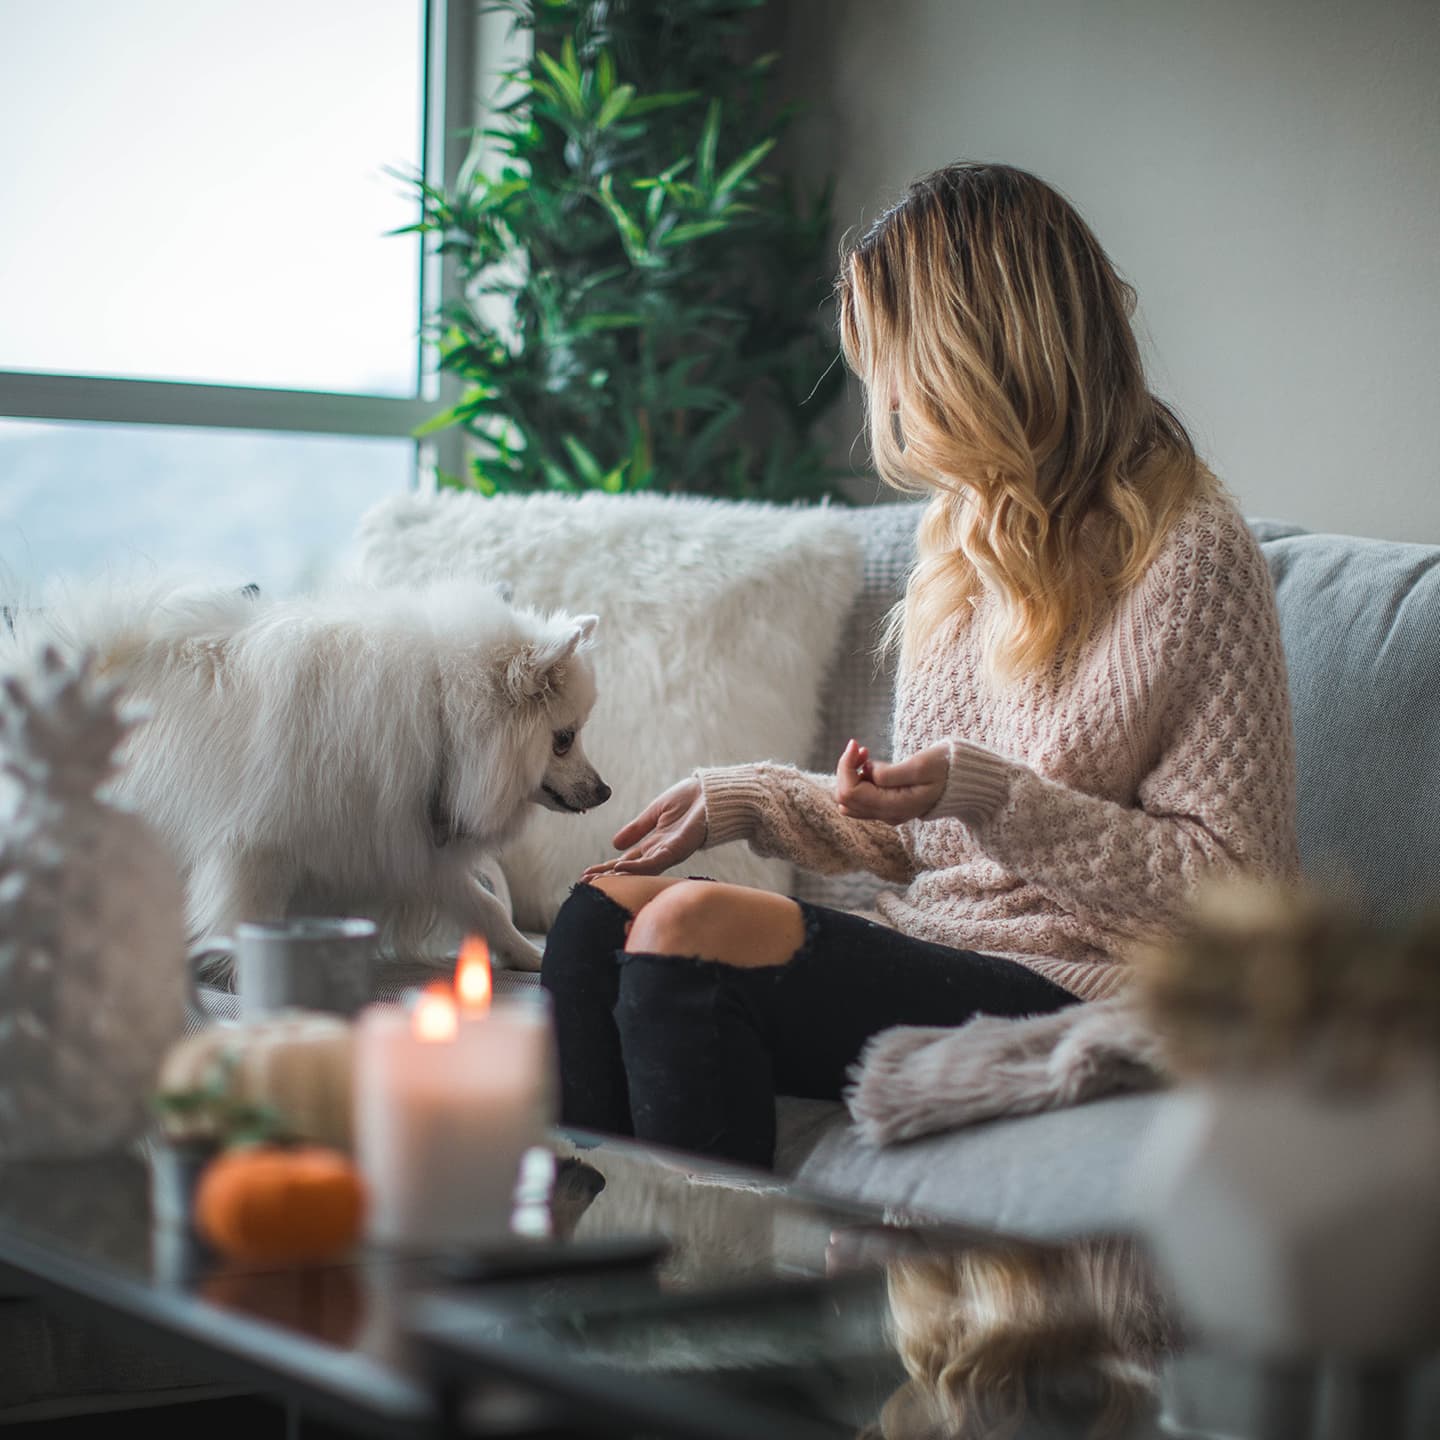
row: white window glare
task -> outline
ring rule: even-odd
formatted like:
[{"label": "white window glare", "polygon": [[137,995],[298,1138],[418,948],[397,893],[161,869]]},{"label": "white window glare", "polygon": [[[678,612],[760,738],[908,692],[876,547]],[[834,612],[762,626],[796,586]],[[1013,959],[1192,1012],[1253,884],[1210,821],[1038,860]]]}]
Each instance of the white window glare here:
[{"label": "white window glare", "polygon": [[0,176],[5,216],[0,239],[0,368],[407,396],[418,388],[419,249],[417,240],[385,235],[416,218],[416,197],[385,169],[417,170],[421,154],[424,3],[416,0],[0,0]]}]

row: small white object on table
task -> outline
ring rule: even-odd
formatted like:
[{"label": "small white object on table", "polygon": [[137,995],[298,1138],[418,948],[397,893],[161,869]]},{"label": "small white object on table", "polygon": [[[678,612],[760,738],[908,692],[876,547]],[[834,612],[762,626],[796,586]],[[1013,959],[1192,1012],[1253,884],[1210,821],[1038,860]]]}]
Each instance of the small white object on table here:
[{"label": "small white object on table", "polygon": [[366,1007],[356,1021],[354,1092],[356,1157],[369,1193],[369,1237],[379,1244],[405,1249],[478,1247],[510,1234],[517,1179],[526,1151],[544,1142],[553,1100],[551,1028],[544,993],[492,1002],[488,952],[482,940],[466,940],[453,988],[437,984],[420,993],[413,1005],[379,1004]]}]

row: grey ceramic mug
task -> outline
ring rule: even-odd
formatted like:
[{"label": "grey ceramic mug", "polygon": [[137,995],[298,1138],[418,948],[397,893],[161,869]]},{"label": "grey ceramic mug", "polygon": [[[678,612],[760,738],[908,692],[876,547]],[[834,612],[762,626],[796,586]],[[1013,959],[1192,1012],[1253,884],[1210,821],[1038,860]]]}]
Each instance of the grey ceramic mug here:
[{"label": "grey ceramic mug", "polygon": [[296,917],[276,922],[242,922],[236,926],[235,940],[211,942],[203,957],[210,962],[221,952],[232,956],[234,989],[238,994],[241,1020],[249,1020],[290,1008],[322,1011],[352,1016],[370,1000],[376,965],[376,925],[368,919],[341,917]]}]

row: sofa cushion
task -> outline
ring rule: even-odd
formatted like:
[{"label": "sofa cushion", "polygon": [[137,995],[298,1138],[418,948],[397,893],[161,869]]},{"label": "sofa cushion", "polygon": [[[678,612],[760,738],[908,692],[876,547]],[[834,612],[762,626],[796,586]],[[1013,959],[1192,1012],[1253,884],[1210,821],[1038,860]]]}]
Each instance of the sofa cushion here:
[{"label": "sofa cushion", "polygon": [[1060,1111],[998,1121],[880,1149],[858,1141],[841,1106],[786,1098],[780,1102],[777,1168],[811,1189],[866,1200],[898,1213],[993,1228],[1016,1235],[1055,1236],[1124,1226],[1136,1216],[1136,1193],[1132,1183],[1142,1141],[1159,1104],[1159,1096],[1130,1094]]},{"label": "sofa cushion", "polygon": [[[847,741],[852,736],[869,745],[876,758],[890,758],[896,655],[877,655],[877,646],[886,616],[902,595],[915,552],[915,530],[924,505],[908,502],[840,512],[861,545],[862,576],[821,693],[817,734],[808,764],[813,771],[832,772]],[[809,901],[842,909],[866,909],[883,884],[871,875],[817,876],[801,873],[796,876],[796,893]]]},{"label": "sofa cushion", "polygon": [[1440,862],[1440,728],[1435,719],[1440,692],[1440,547],[1307,532],[1269,522],[1254,522],[1275,582],[1293,708],[1297,758],[1299,836],[1303,870],[1317,884],[1344,888],[1386,921],[1401,921],[1435,902]]}]

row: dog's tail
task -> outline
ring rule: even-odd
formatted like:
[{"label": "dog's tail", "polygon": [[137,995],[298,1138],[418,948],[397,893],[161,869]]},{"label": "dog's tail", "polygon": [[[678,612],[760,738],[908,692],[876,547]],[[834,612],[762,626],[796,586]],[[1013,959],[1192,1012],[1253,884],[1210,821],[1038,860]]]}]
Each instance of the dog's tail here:
[{"label": "dog's tail", "polygon": [[47,645],[71,660],[87,653],[95,657],[96,673],[124,680],[146,659],[162,657],[186,646],[222,643],[253,616],[256,587],[202,585],[161,578],[134,579],[109,576],[85,582],[64,582],[50,587],[40,604],[15,608],[7,617],[8,645],[20,662],[35,658]]}]

